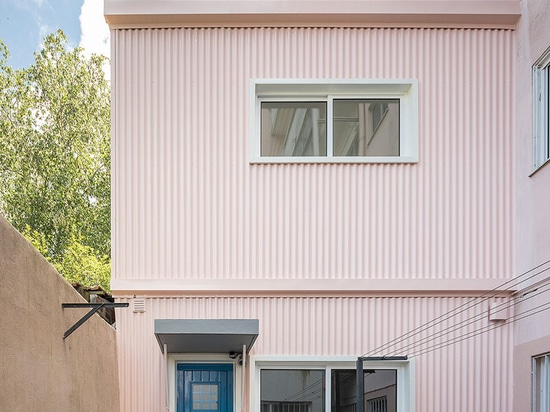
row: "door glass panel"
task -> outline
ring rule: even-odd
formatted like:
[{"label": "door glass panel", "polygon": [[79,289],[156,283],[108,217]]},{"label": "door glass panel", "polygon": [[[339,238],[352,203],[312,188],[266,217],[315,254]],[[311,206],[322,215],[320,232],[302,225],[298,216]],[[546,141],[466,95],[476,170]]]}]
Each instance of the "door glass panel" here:
[{"label": "door glass panel", "polygon": [[193,410],[218,410],[218,385],[199,384],[194,383],[192,386]]}]

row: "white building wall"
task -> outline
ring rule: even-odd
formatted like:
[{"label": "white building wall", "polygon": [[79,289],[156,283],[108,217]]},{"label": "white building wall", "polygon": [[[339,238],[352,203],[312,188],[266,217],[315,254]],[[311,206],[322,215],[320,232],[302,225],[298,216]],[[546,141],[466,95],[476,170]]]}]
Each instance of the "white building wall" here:
[{"label": "white building wall", "polygon": [[527,280],[518,287],[516,314],[526,313],[524,319],[515,323],[514,378],[514,410],[521,411],[531,410],[533,394],[531,369],[533,356],[550,352],[550,324],[548,320],[548,311],[550,299],[550,264],[546,262],[550,261],[550,164],[545,164],[533,174],[533,138],[532,115],[533,105],[532,66],[550,46],[550,3],[544,0],[531,0],[522,2],[522,16],[517,27],[515,90],[517,104],[514,146],[516,151],[515,184],[515,219],[517,227],[515,239],[515,272],[521,274],[532,268],[538,268],[517,280]]}]

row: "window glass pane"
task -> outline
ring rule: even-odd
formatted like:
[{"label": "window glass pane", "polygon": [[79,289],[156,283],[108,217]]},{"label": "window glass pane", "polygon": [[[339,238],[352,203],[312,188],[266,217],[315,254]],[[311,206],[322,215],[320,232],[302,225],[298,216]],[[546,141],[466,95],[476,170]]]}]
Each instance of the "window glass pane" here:
[{"label": "window glass pane", "polygon": [[261,107],[261,156],[326,156],[326,103],[320,102],[262,102]]},{"label": "window glass pane", "polygon": [[534,358],[533,365],[533,412],[550,412],[550,354],[547,354]]},{"label": "window glass pane", "polygon": [[545,53],[533,67],[533,161],[533,165],[535,169],[543,165],[550,157],[550,61],[550,48]]},{"label": "window glass pane", "polygon": [[355,412],[357,400],[356,381],[356,370],[333,370],[331,376],[331,412]]},{"label": "window glass pane", "polygon": [[546,76],[544,89],[545,99],[545,135],[544,137],[546,149],[546,159],[550,159],[550,65],[547,65],[544,70]]},{"label": "window glass pane", "polygon": [[399,99],[376,100],[370,99],[362,100],[334,100],[333,111],[333,152],[335,156],[400,156],[399,123]]},{"label": "window glass pane", "polygon": [[261,402],[261,412],[324,412],[325,386],[325,372],[320,370],[261,370],[260,392]]},{"label": "window glass pane", "polygon": [[[376,370],[364,370],[364,412],[396,412],[397,390],[397,370],[390,370],[376,369]],[[355,412],[357,401],[356,370],[332,370],[331,381],[331,412]]]}]

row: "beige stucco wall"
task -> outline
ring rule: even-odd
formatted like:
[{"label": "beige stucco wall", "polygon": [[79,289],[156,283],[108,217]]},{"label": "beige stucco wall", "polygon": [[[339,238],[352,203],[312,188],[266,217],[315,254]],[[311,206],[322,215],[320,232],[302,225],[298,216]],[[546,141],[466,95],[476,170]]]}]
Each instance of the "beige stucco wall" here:
[{"label": "beige stucco wall", "polygon": [[69,411],[119,411],[118,373],[115,330],[96,314],[65,340],[62,338],[65,331],[86,313],[87,309],[62,309],[61,304],[67,302],[83,302],[84,300],[4,218],[0,217],[0,411]]}]

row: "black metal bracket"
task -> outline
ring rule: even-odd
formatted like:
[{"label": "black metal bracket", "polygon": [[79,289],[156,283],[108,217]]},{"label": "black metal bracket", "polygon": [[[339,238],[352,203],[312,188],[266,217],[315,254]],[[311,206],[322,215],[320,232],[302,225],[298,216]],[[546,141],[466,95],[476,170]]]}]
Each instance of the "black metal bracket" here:
[{"label": "black metal bracket", "polygon": [[356,366],[357,400],[356,412],[364,412],[364,377],[363,373],[364,369],[363,361],[403,361],[408,360],[408,356],[373,356],[369,357],[358,357],[356,362]]},{"label": "black metal bracket", "polygon": [[404,355],[406,356],[380,356],[362,357],[358,358],[362,361],[403,361],[408,360],[408,356]]},{"label": "black metal bracket", "polygon": [[62,335],[64,340],[87,320],[102,308],[117,308],[128,307],[129,303],[110,303],[62,303],[62,309],[71,308],[90,308],[91,310],[87,313]]}]

